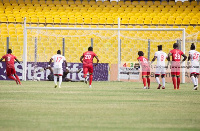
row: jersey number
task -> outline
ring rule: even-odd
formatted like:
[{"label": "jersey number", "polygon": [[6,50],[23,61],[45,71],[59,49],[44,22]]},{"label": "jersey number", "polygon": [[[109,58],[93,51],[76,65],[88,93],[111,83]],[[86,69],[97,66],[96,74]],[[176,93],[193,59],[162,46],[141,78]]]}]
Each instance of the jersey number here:
[{"label": "jersey number", "polygon": [[179,60],[180,58],[180,54],[175,54],[175,55],[174,59],[178,59]]},{"label": "jersey number", "polygon": [[146,59],[144,57],[143,59],[143,63],[148,63]]},{"label": "jersey number", "polygon": [[195,53],[194,52],[193,60],[198,60],[199,54]]},{"label": "jersey number", "polygon": [[60,62],[62,59],[62,57],[57,57],[56,62]]},{"label": "jersey number", "polygon": [[161,61],[164,61],[164,55],[161,55]]},{"label": "jersey number", "polygon": [[8,57],[7,61],[10,61],[10,57]]},{"label": "jersey number", "polygon": [[91,55],[85,55],[85,59],[91,59]]}]

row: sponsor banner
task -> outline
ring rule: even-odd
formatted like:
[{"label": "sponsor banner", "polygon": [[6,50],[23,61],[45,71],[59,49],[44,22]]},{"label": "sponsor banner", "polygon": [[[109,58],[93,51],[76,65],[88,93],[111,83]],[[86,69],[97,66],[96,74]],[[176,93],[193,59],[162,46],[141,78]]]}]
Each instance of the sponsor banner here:
[{"label": "sponsor banner", "polygon": [[121,62],[120,69],[120,79],[139,79],[139,77],[142,73],[143,72],[150,72],[150,74],[151,76],[157,74],[166,74],[166,78],[167,76],[169,77],[171,76],[171,72],[180,72],[180,75],[184,70],[185,72],[185,76],[188,77],[188,73],[189,74],[194,72],[198,74],[200,70],[199,63],[195,64],[193,64],[189,62],[185,62],[185,65],[179,62],[174,62],[174,61],[167,63],[169,62],[161,63],[157,63],[157,61],[153,62],[155,63],[150,64],[151,62],[146,63],[148,64],[139,65],[138,61],[134,61],[136,62]]},{"label": "sponsor banner", "polygon": [[[48,62],[37,62],[37,63],[36,67],[34,62],[28,62],[27,65],[27,80],[31,80],[34,78],[40,77],[40,80],[48,80],[47,78],[50,73],[50,71],[49,70],[45,71],[44,72],[43,68],[48,66]],[[95,68],[94,66],[93,80],[96,81],[108,81],[108,63],[99,63]],[[4,62],[0,62],[0,80],[9,80],[6,75],[6,63]],[[82,71],[78,73],[68,73],[67,78],[69,78],[75,80],[84,80],[83,75],[83,71]],[[76,71],[81,68],[82,70],[82,63],[68,63],[68,68],[73,71]],[[16,72],[19,77],[19,79],[22,79],[22,71],[23,73],[22,65],[17,63],[15,63],[15,68]],[[51,66],[53,67],[53,63]]]}]

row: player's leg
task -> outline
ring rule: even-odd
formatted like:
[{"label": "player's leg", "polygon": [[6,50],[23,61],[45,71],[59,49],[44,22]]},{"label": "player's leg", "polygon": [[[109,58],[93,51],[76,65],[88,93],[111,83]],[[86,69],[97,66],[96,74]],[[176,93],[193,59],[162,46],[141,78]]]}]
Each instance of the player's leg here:
[{"label": "player's leg", "polygon": [[156,81],[158,84],[157,90],[158,88],[159,90],[161,86],[160,82],[159,77],[161,70],[161,68],[160,67],[156,67],[155,77]]},{"label": "player's leg", "polygon": [[165,89],[165,76],[166,70],[164,66],[161,71],[161,75],[162,83],[162,89]]},{"label": "player's leg", "polygon": [[177,89],[179,89],[180,85],[180,68],[177,68],[176,74],[177,80]]},{"label": "player's leg", "polygon": [[89,72],[89,86],[91,89],[91,86],[93,78],[93,65],[92,65],[88,68]]},{"label": "player's leg", "polygon": [[146,84],[146,80],[147,72],[143,72],[142,70],[142,75],[143,83],[144,87],[142,88],[147,89]]},{"label": "player's leg", "polygon": [[148,89],[150,89],[150,72],[147,72],[147,77]]},{"label": "player's leg", "polygon": [[198,84],[196,84],[195,74],[193,73],[191,73],[190,76],[193,83],[194,87]]},{"label": "player's leg", "polygon": [[63,72],[62,68],[58,68],[58,72],[59,80],[59,86],[57,87],[61,88],[62,78]]},{"label": "player's leg", "polygon": [[54,68],[54,77],[55,89],[57,86],[57,80],[58,72],[57,68]]},{"label": "player's leg", "polygon": [[159,74],[155,74],[155,78],[157,83],[158,83],[158,85],[157,89],[160,89],[161,86],[159,78]]},{"label": "player's leg", "polygon": [[174,87],[175,91],[177,89],[176,82],[176,76],[175,78],[176,74],[176,69],[173,65],[171,71],[172,80]]},{"label": "player's leg", "polygon": [[16,71],[13,67],[11,70],[12,75],[13,73],[18,83],[21,85],[20,79],[19,78],[17,74],[16,75]]},{"label": "player's leg", "polygon": [[88,79],[87,81],[88,78],[87,77],[88,70],[88,67],[84,66],[83,67],[83,72],[84,82],[87,84]]},{"label": "player's leg", "polygon": [[163,84],[162,89],[165,89],[165,74],[163,74],[161,75],[162,81],[162,86]]},{"label": "player's leg", "polygon": [[18,84],[18,82],[12,75],[12,73],[11,68],[6,68],[6,71],[7,77],[11,79],[16,81],[16,84]]}]

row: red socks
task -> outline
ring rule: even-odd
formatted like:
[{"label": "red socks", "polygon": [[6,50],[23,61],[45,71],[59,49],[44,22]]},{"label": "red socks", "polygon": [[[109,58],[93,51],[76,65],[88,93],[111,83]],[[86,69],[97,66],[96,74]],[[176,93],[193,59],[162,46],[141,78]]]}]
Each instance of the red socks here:
[{"label": "red socks", "polygon": [[93,84],[92,83],[93,75],[90,75],[89,78],[89,85]]},{"label": "red socks", "polygon": [[146,86],[146,79],[147,78],[143,77],[143,82],[145,88]]},{"label": "red socks", "polygon": [[148,76],[147,79],[148,87],[150,87],[150,78]]},{"label": "red socks", "polygon": [[15,74],[15,76],[20,85],[21,85],[20,79],[19,78],[17,74]]},{"label": "red socks", "polygon": [[174,77],[172,77],[173,85],[174,85],[174,89],[176,89],[176,78]]},{"label": "red socks", "polygon": [[13,80],[17,80],[11,75],[7,77],[11,79]]},{"label": "red socks", "polygon": [[180,77],[177,77],[177,89],[179,89],[180,83]]}]

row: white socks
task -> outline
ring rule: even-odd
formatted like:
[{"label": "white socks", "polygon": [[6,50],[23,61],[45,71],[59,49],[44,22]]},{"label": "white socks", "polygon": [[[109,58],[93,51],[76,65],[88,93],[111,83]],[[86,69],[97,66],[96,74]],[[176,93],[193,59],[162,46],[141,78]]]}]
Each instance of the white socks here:
[{"label": "white socks", "polygon": [[160,82],[159,77],[155,77],[158,84],[160,84]]},{"label": "white socks", "polygon": [[162,83],[165,88],[165,77],[162,78]]},{"label": "white socks", "polygon": [[57,84],[57,76],[54,75],[54,82],[56,86]]},{"label": "white socks", "polygon": [[195,78],[196,82],[197,87],[198,85],[198,77]]},{"label": "white socks", "polygon": [[198,85],[196,83],[195,77],[193,76],[191,76],[192,81],[194,85]]},{"label": "white socks", "polygon": [[62,76],[59,76],[59,88],[61,86],[62,80]]}]

